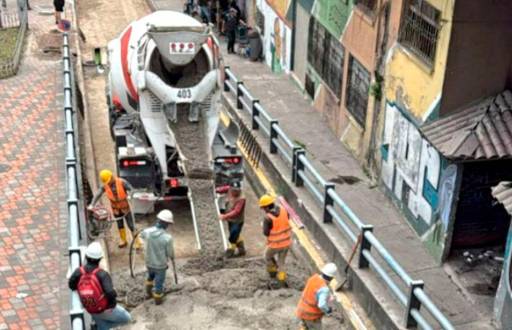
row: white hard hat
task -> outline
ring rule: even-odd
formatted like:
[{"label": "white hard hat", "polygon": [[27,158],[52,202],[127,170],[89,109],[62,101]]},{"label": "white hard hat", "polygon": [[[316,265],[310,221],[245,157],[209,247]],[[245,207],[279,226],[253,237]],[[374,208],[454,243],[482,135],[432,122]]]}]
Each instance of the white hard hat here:
[{"label": "white hard hat", "polygon": [[170,224],[174,223],[173,218],[173,214],[170,210],[164,209],[158,213],[157,218],[162,221]]},{"label": "white hard hat", "polygon": [[99,242],[91,242],[93,243],[89,244],[85,252],[85,254],[88,258],[93,259],[100,259],[103,257],[103,253],[101,245]]},{"label": "white hard hat", "polygon": [[330,277],[334,277],[337,271],[337,266],[333,263],[326,263],[328,264],[324,265],[321,271],[323,275]]}]

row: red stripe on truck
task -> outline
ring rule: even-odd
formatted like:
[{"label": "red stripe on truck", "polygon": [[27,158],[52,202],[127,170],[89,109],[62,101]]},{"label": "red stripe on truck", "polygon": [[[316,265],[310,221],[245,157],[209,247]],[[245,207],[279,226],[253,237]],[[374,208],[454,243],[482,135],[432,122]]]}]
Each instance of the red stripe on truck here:
[{"label": "red stripe on truck", "polygon": [[131,25],[121,37],[121,62],[124,80],[130,95],[134,100],[138,102],[139,97],[131,79],[129,72],[128,62],[128,58],[129,42],[132,30]]}]

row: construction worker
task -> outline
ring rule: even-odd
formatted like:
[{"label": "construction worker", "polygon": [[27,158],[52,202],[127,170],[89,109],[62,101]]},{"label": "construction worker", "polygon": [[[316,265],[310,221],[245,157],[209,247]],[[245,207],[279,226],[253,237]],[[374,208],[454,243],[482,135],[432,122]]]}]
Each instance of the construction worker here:
[{"label": "construction worker", "polygon": [[241,234],[242,229],[244,222],[244,214],[246,199],[241,196],[241,187],[240,182],[232,182],[229,186],[217,188],[218,193],[228,192],[228,196],[225,208],[220,217],[221,220],[228,222],[229,236],[229,246],[226,252],[226,257],[230,258],[235,256],[235,251],[238,249],[236,256],[244,256],[246,252]]},{"label": "construction worker", "polygon": [[168,266],[168,261],[174,258],[173,238],[166,230],[169,225],[174,223],[173,219],[173,215],[171,211],[164,209],[157,214],[157,221],[154,226],[146,229],[141,233],[141,237],[146,243],[145,260],[147,271],[147,275],[145,283],[146,292],[149,297],[153,297],[156,305],[160,305],[163,300],[165,279]]},{"label": "construction worker", "polygon": [[327,263],[322,269],[320,274],[315,274],[309,278],[304,289],[296,310],[296,315],[299,319],[301,323],[301,330],[318,330],[322,329],[322,318],[324,314],[330,315],[332,313],[332,309],[328,304],[333,298],[330,293],[328,285],[335,276],[337,269],[336,265],[333,263]]},{"label": "construction worker", "polygon": [[[117,225],[120,237],[119,248],[123,248],[127,246],[127,237],[123,219],[125,220],[133,236],[135,229],[134,221],[128,200],[128,195],[133,189],[131,185],[125,180],[114,176],[110,170],[104,169],[99,173],[100,179],[103,185],[94,196],[92,201],[88,208],[91,210],[105,192],[109,200],[113,214],[117,221]],[[135,243],[135,247],[138,251],[141,247],[140,239],[137,239]]]},{"label": "construction worker", "polygon": [[275,204],[275,197],[268,195],[263,195],[259,201],[260,208],[265,212],[265,216],[263,224],[263,233],[267,238],[267,247],[265,251],[265,257],[267,264],[267,270],[271,278],[277,278],[280,287],[286,286],[286,281],[287,275],[285,271],[285,260],[289,249],[292,243],[292,235],[288,213],[284,208]]},{"label": "construction worker", "polygon": [[126,324],[131,321],[131,315],[122,307],[118,305],[116,300],[117,294],[113,286],[111,277],[107,272],[98,266],[103,256],[102,246],[97,242],[93,242],[87,248],[85,252],[86,260],[86,264],[78,268],[74,271],[69,279],[68,286],[73,291],[77,291],[84,307],[91,315],[95,322],[98,330],[106,330]]}]

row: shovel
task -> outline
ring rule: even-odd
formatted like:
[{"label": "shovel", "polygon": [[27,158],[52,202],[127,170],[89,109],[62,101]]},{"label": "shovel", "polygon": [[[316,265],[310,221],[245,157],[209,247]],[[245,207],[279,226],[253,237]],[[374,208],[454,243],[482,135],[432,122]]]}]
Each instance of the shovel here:
[{"label": "shovel", "polygon": [[174,257],[172,258],[171,259],[171,260],[173,271],[175,282],[177,286],[178,283],[178,278],[177,274],[175,261]]},{"label": "shovel", "polygon": [[360,234],[357,238],[357,240],[354,245],[346,266],[344,270],[345,275],[345,279],[343,281],[335,290],[337,292],[342,291],[344,286],[348,281],[348,271],[350,267],[351,262],[353,259],[360,244],[362,240],[362,235]]}]

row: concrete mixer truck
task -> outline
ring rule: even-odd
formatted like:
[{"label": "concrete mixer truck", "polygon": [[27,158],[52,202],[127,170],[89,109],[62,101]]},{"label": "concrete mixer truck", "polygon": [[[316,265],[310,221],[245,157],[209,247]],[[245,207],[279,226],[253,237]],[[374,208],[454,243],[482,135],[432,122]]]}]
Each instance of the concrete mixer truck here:
[{"label": "concrete mixer truck", "polygon": [[220,72],[220,56],[219,45],[209,27],[182,13],[170,11],[158,11],[131,23],[116,39],[108,43],[108,80],[106,89],[111,133],[114,141],[118,175],[131,183],[135,190],[132,202],[136,213],[148,213],[153,211],[152,207],[157,200],[186,198],[188,190],[184,148],[191,138],[182,138],[181,142],[176,131],[183,127],[194,130],[189,137],[201,137],[206,148],[194,150],[207,160],[212,171],[215,184],[219,185],[242,180],[242,158],[236,147],[238,128],[231,120],[226,127],[224,121],[219,120]]}]

